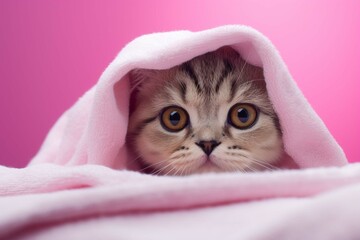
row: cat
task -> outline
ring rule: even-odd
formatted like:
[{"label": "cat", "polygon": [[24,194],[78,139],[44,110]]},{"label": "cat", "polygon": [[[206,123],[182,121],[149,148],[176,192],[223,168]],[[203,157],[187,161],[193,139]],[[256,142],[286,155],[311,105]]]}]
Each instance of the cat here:
[{"label": "cat", "polygon": [[143,167],[143,172],[161,175],[186,175],[210,172],[228,172],[235,171],[244,172],[274,169],[276,163],[283,154],[283,144],[280,124],[267,93],[262,68],[254,66],[243,60],[239,53],[228,46],[216,50],[194,58],[177,66],[164,70],[157,70],[135,69],[130,74],[132,93],[127,141],[129,147]]}]

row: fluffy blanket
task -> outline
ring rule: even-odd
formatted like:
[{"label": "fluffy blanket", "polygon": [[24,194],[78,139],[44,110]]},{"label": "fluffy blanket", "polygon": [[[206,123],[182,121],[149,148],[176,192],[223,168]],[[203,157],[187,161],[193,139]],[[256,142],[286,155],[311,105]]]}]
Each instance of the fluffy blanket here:
[{"label": "fluffy blanket", "polygon": [[[9,239],[227,239],[360,239],[360,232],[357,227],[360,215],[360,164],[349,165],[342,150],[301,93],[275,48],[268,39],[254,29],[243,26],[225,26],[200,32],[181,31],[146,35],[134,40],[122,50],[101,76],[97,84],[91,89],[72,107],[62,115],[49,133],[38,154],[33,158],[28,167],[21,169],[0,168],[0,238]],[[226,45],[231,46],[248,62],[263,68],[269,96],[279,117],[283,132],[285,150],[289,156],[289,162],[295,163],[298,169],[243,174],[237,173],[207,174],[184,177],[163,177],[142,174],[133,170],[131,157],[127,152],[125,141],[129,110],[130,89],[128,72],[134,68],[165,69]]]}]

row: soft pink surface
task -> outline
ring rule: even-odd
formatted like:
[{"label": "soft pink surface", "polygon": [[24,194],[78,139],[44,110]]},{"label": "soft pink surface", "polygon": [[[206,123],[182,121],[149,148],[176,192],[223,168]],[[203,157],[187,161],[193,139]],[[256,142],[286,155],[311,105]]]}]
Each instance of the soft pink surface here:
[{"label": "soft pink surface", "polygon": [[357,145],[360,141],[360,80],[360,70],[359,66],[360,54],[360,1],[347,1],[227,1],[225,6],[211,1],[204,4],[188,1],[175,2],[154,1],[0,1],[0,140],[0,164],[11,166],[24,166],[37,151],[47,132],[63,111],[71,106],[90,86],[94,85],[103,70],[123,46],[132,39],[145,33],[178,29],[199,30],[228,23],[245,24],[253,26],[270,38],[280,52],[294,78],[314,108],[326,124],[347,155],[351,162],[360,161],[360,149]]},{"label": "soft pink surface", "polygon": [[241,174],[210,174],[185,177],[161,177],[134,172],[113,170],[102,166],[88,165],[73,167],[65,167],[57,165],[41,164],[22,169],[12,169],[0,166],[0,239],[30,240],[85,239],[131,239],[135,240],[152,239],[246,239],[259,240],[268,239],[287,240],[314,239],[321,240],[360,239],[359,224],[360,216],[360,164],[353,164],[342,167]]}]

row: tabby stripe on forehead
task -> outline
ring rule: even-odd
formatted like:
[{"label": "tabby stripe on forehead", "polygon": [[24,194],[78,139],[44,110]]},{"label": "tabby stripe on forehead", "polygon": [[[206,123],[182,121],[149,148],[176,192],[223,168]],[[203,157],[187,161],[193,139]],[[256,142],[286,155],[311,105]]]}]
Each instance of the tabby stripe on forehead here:
[{"label": "tabby stripe on forehead", "polygon": [[179,87],[181,95],[181,97],[184,103],[185,102],[186,104],[186,97],[187,87],[185,83],[181,81],[180,83],[179,81]]},{"label": "tabby stripe on forehead", "polygon": [[224,63],[224,69],[222,71],[220,78],[219,78],[215,88],[216,93],[218,93],[219,90],[221,85],[224,81],[227,76],[232,72],[234,68],[231,63],[227,60],[225,58]]},{"label": "tabby stripe on forehead", "polygon": [[238,80],[239,79],[235,78],[232,80],[230,92],[230,97],[229,102],[231,102],[232,101],[234,97],[236,92],[237,92],[239,86],[238,81]]},{"label": "tabby stripe on forehead", "polygon": [[198,93],[202,92],[201,91],[201,88],[199,84],[199,81],[192,67],[189,63],[184,63],[182,66],[182,71],[186,73],[194,83],[196,87]]}]

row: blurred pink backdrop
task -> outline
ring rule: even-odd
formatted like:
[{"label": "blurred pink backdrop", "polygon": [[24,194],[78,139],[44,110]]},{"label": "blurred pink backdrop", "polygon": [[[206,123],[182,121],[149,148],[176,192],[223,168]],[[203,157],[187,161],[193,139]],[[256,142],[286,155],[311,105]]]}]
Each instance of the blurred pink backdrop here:
[{"label": "blurred pink backdrop", "polygon": [[297,1],[281,0],[263,1],[254,0],[214,1],[197,1],[189,0],[177,1],[159,0],[145,1],[133,0],[93,1],[89,0],[59,1],[34,0],[30,1],[12,0],[2,0],[0,6],[0,165],[24,167],[38,150],[47,132],[61,114],[67,109],[88,89],[95,83],[102,72],[123,46],[137,36],[147,33],[184,29],[195,31],[226,24],[244,24],[252,26],[267,35],[277,47],[298,84],[314,108],[321,117],[344,150],[350,162],[360,161],[360,5],[360,1],[354,0],[343,1],[339,0]]}]

